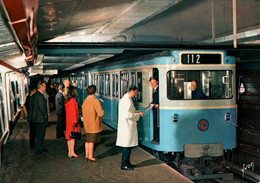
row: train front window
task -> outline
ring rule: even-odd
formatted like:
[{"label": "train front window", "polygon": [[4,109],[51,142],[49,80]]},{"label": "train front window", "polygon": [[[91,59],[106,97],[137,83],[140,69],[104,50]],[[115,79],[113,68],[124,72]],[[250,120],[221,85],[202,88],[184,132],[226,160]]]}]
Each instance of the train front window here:
[{"label": "train front window", "polygon": [[167,76],[167,95],[168,99],[173,100],[200,99],[198,100],[209,99],[227,99],[233,97],[232,90],[232,79],[233,75],[232,71],[220,70],[207,70],[203,71],[191,70],[187,71],[180,70],[182,71],[168,71]]}]

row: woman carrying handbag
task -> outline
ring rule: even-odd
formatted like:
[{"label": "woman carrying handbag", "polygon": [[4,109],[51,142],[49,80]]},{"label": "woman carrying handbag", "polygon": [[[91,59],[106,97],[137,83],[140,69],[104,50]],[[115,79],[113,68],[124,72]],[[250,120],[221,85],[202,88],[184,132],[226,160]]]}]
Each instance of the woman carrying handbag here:
[{"label": "woman carrying handbag", "polygon": [[75,137],[71,136],[71,134],[80,133],[80,129],[81,129],[80,125],[78,123],[79,119],[79,115],[78,104],[75,97],[76,97],[76,95],[73,88],[69,87],[67,91],[67,95],[65,97],[65,101],[66,119],[66,137],[68,148],[68,157],[71,158],[79,158],[79,156],[75,153],[74,149],[75,145]]}]

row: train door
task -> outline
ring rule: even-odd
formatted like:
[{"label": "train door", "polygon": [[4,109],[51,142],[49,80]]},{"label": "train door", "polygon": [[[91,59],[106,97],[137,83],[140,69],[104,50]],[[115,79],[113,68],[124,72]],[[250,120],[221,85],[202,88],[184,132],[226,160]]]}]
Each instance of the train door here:
[{"label": "train door", "polygon": [[[136,101],[138,105],[136,106],[136,110],[140,111],[144,111],[143,106],[144,106],[143,95],[144,94],[143,87],[143,75],[142,71],[137,71],[136,74],[136,85],[138,89],[138,92],[136,96]],[[144,115],[143,117],[139,118],[139,122],[137,123],[138,127],[138,137],[140,141],[144,140],[147,135],[148,138],[149,130],[150,128],[148,127],[149,115]]]},{"label": "train door", "polygon": [[[157,104],[161,103],[159,101],[160,96],[159,95],[160,92],[159,91],[160,87],[159,82],[159,72],[158,68],[153,68],[152,70],[153,74],[152,75],[154,79],[150,82],[152,90],[151,100],[154,105],[152,110],[151,111],[150,117],[152,126],[151,128],[152,130],[151,134],[153,134],[152,138],[152,142],[156,144],[158,144],[160,139],[160,125],[159,106],[161,106],[156,104],[159,103]],[[154,78],[156,80],[158,81],[156,82],[155,83]]]}]

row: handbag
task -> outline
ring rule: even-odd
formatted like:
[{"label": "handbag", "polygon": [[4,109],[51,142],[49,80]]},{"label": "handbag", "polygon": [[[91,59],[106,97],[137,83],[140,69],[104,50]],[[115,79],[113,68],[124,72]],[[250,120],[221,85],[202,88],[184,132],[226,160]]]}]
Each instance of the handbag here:
[{"label": "handbag", "polygon": [[81,132],[77,132],[80,130],[77,130],[78,124],[77,124],[73,127],[73,131],[70,133],[69,137],[73,139],[77,139],[80,140],[81,138]]}]

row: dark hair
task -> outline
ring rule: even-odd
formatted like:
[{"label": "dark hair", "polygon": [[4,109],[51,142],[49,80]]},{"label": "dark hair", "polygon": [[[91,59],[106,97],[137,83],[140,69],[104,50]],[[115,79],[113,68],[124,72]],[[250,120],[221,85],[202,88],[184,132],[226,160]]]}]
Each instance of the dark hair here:
[{"label": "dark hair", "polygon": [[36,86],[34,85],[30,85],[29,88],[29,93],[30,93],[35,90],[36,90]]},{"label": "dark hair", "polygon": [[132,91],[133,90],[134,91],[139,89],[134,85],[130,85],[128,88],[128,92]]},{"label": "dark hair", "polygon": [[190,81],[193,82],[194,81],[198,86],[198,82],[195,80]]},{"label": "dark hair", "polygon": [[45,84],[47,83],[44,81],[39,81],[37,84],[37,89],[39,89]]},{"label": "dark hair", "polygon": [[95,85],[91,85],[87,87],[89,88],[86,89],[88,95],[90,95],[95,94],[96,90],[96,86]]},{"label": "dark hair", "polygon": [[67,90],[67,94],[65,96],[65,104],[67,102],[72,98],[76,98],[76,94],[74,88],[75,87],[68,87]]},{"label": "dark hair", "polygon": [[152,79],[153,81],[153,79],[157,81],[158,83],[158,78],[155,76],[151,76],[149,80],[150,83]]},{"label": "dark hair", "polygon": [[59,90],[63,90],[65,87],[66,86],[62,83],[60,84],[59,84],[58,88]]}]

